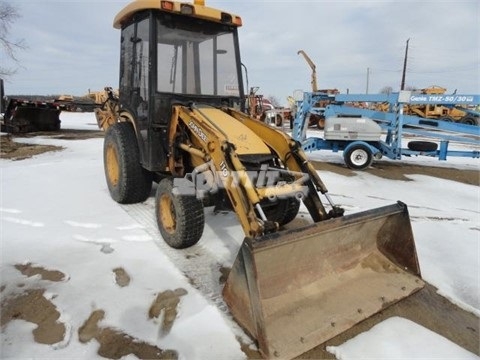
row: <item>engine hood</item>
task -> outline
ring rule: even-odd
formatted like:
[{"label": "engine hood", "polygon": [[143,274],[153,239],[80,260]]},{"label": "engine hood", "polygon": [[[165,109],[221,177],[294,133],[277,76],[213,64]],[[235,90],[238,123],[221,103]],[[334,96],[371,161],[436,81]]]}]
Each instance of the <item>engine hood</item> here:
[{"label": "engine hood", "polygon": [[202,117],[206,118],[207,122],[212,124],[216,131],[220,132],[225,136],[226,136],[229,142],[235,145],[237,155],[263,155],[272,154],[269,148],[259,136],[243,124],[238,120],[232,117],[220,109],[212,107],[204,107],[198,106],[197,110]]}]

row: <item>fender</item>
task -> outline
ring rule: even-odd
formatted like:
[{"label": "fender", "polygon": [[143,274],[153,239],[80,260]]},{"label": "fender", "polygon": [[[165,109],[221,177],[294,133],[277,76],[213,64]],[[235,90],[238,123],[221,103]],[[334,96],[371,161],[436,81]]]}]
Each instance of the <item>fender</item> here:
[{"label": "fender", "polygon": [[376,147],[367,142],[363,141],[352,141],[354,142],[350,142],[343,150],[345,152],[346,152],[356,145],[363,145],[370,149],[371,152],[374,157],[379,157],[377,156],[381,155],[380,149],[379,149]]}]

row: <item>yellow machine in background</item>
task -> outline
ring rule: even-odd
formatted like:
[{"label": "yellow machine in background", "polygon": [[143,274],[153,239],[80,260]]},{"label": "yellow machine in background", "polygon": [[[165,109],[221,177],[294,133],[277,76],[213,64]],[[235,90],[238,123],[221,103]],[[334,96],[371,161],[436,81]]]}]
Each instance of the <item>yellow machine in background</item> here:
[{"label": "yellow machine in background", "polygon": [[[448,106],[441,104],[416,104],[414,105],[405,105],[404,110],[404,114],[409,115],[414,115],[419,117],[439,120],[451,122],[456,122],[474,125],[480,125],[480,119],[478,116],[474,116],[465,109],[458,107]],[[446,93],[447,89],[434,85],[427,88],[421,89],[420,94],[436,95],[441,95]]]},{"label": "yellow machine in background", "polygon": [[[312,92],[318,92],[323,93],[327,95],[331,95],[331,100],[322,100],[316,103],[315,106],[316,108],[324,110],[326,106],[330,104],[334,99],[334,95],[339,93],[339,89],[318,89],[317,80],[316,65],[307,54],[304,50],[300,50],[297,53],[298,55],[302,55],[311,69],[311,84]],[[325,116],[322,114],[308,114],[308,122],[309,126],[316,126],[318,129],[323,130],[325,126]]]},{"label": "yellow machine in background", "polygon": [[[235,212],[246,235],[222,292],[234,319],[256,340],[262,355],[266,357],[293,358],[344,331],[377,312],[423,288],[407,207],[402,203],[344,216],[341,208],[334,204],[317,172],[309,162],[299,143],[284,133],[243,113],[244,97],[237,28],[243,24],[240,16],[205,6],[203,2],[187,3],[168,1],[137,0],[126,6],[115,18],[113,27],[121,29],[120,82],[118,98],[111,90],[104,107],[96,112],[99,126],[106,131],[104,145],[104,163],[106,180],[112,198],[119,203],[133,203],[145,201],[151,193],[152,181],[158,182],[155,198],[155,214],[160,234],[170,246],[180,249],[195,245],[201,239],[204,225],[204,206],[215,205],[229,208]],[[312,225],[283,227],[296,217],[302,202],[312,218]]]}]

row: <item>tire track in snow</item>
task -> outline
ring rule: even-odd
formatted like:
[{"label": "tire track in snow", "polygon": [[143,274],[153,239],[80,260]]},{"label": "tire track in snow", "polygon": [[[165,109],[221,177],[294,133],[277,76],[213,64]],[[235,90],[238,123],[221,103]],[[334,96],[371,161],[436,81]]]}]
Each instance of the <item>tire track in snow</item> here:
[{"label": "tire track in snow", "polygon": [[152,238],[156,244],[160,249],[189,280],[192,286],[199,290],[206,299],[214,304],[221,312],[236,336],[241,336],[243,343],[251,344],[252,341],[234,320],[226,304],[223,299],[222,292],[223,285],[221,285],[219,280],[222,275],[221,270],[225,265],[209,251],[198,244],[186,249],[175,249],[168,246],[164,241],[158,229],[155,217],[155,211],[152,198],[143,203],[124,205],[120,205],[133,219],[137,221]]}]

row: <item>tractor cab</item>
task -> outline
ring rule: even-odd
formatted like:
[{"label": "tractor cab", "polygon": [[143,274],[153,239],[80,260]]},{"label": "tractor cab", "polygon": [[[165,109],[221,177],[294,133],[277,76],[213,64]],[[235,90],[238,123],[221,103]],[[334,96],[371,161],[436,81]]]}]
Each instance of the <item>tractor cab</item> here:
[{"label": "tractor cab", "polygon": [[165,168],[167,151],[158,147],[167,145],[167,128],[172,115],[172,105],[177,104],[202,103],[217,106],[226,106],[240,109],[244,99],[237,28],[242,25],[240,17],[198,4],[143,0],[137,0],[122,10],[114,20],[114,27],[121,29],[121,40],[119,96],[121,111],[133,120],[140,146],[141,162],[149,171],[159,171]]}]

